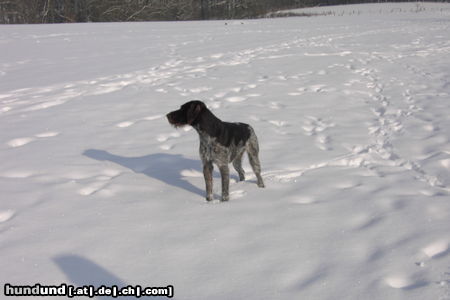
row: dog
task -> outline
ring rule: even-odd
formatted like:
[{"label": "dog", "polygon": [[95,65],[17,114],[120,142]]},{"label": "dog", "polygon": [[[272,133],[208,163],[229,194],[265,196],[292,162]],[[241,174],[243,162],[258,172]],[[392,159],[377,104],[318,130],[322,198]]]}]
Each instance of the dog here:
[{"label": "dog", "polygon": [[265,187],[261,174],[261,165],[258,157],[259,147],[257,137],[253,129],[250,125],[243,123],[235,123],[223,122],[212,113],[202,101],[194,100],[184,104],[177,110],[170,112],[166,116],[170,124],[176,128],[188,125],[190,125],[198,132],[200,140],[200,155],[203,165],[203,171],[206,187],[206,200],[209,201],[213,200],[213,163],[217,165],[220,171],[222,184],[222,194],[221,201],[229,201],[229,163],[232,163],[239,176],[240,181],[245,180],[245,173],[242,167],[242,157],[246,150],[252,168],[256,176],[258,187]]}]

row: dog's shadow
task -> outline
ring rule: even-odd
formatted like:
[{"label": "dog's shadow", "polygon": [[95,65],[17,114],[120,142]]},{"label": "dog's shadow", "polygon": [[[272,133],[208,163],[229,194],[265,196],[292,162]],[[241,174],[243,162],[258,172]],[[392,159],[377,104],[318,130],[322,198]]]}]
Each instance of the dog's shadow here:
[{"label": "dog's shadow", "polygon": [[[192,193],[205,197],[205,191],[195,186],[186,180],[181,173],[182,170],[194,170],[202,173],[200,161],[186,158],[178,154],[157,153],[138,157],[128,157],[116,155],[104,150],[88,149],[82,153],[87,157],[101,161],[110,161],[116,163],[129,169],[136,173],[144,174],[168,184],[188,191]],[[215,172],[215,176],[217,176],[217,172]]]},{"label": "dog's shadow", "polygon": [[[120,289],[124,287],[130,286],[130,284],[120,278],[94,261],[78,255],[70,254],[63,254],[53,257],[53,261],[65,275],[72,284],[77,287],[82,287],[90,285],[97,289],[103,286],[109,287],[116,286]],[[110,299],[133,300],[138,298],[134,296],[123,296],[118,298],[114,298],[111,296],[97,296],[96,299]],[[164,297],[150,297],[153,299],[168,299]]]}]

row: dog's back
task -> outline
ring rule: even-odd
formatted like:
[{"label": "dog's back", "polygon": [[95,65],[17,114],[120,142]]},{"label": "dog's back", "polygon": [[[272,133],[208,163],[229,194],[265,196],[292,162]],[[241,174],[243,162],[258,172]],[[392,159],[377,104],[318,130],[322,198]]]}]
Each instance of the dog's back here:
[{"label": "dog's back", "polygon": [[222,122],[220,132],[218,132],[217,139],[219,143],[226,147],[230,147],[231,144],[237,145],[242,144],[246,144],[250,137],[252,130],[249,124],[242,123],[238,123]]}]

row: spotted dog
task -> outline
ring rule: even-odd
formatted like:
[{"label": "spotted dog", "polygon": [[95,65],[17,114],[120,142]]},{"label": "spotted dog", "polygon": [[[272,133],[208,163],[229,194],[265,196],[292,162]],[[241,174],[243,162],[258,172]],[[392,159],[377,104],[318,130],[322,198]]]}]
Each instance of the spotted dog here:
[{"label": "spotted dog", "polygon": [[189,125],[196,129],[199,135],[200,141],[200,155],[203,165],[203,172],[206,185],[206,200],[210,202],[213,198],[212,188],[213,186],[213,163],[217,165],[220,171],[222,182],[222,201],[229,201],[229,163],[232,163],[239,176],[240,181],[245,180],[245,173],[242,167],[242,157],[246,150],[252,168],[257,178],[257,185],[260,187],[265,187],[261,175],[261,168],[258,156],[259,148],[257,137],[253,129],[250,125],[243,123],[234,123],[224,122],[217,118],[206,106],[202,101],[195,100],[185,103],[178,110],[170,112],[166,116],[170,124],[175,127],[179,127]]}]

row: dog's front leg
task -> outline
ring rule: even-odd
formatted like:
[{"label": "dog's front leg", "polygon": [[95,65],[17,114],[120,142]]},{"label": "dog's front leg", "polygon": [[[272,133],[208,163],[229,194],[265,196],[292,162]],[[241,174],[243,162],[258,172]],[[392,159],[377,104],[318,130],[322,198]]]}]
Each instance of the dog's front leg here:
[{"label": "dog's front leg", "polygon": [[228,164],[223,165],[219,166],[220,174],[221,174],[222,186],[222,197],[221,201],[228,201],[229,199],[229,169]]},{"label": "dog's front leg", "polygon": [[212,162],[204,162],[203,167],[203,171],[206,187],[206,200],[209,201],[213,200],[213,166]]}]

